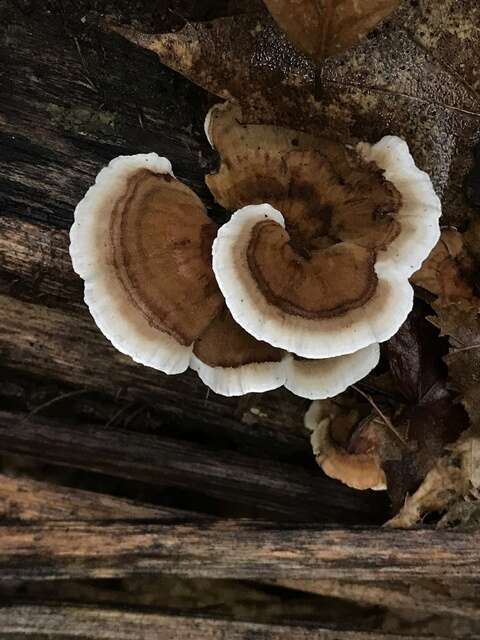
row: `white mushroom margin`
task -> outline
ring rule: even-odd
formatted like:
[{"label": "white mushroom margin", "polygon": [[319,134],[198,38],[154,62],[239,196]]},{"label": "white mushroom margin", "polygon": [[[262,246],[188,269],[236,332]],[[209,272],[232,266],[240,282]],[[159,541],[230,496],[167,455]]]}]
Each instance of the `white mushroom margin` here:
[{"label": "white mushroom margin", "polygon": [[280,362],[253,363],[234,368],[210,367],[193,355],[190,365],[198,374],[202,381],[215,392],[227,396],[237,396],[252,392],[264,392],[284,386],[294,394],[309,399],[324,399],[333,397],[344,391],[352,384],[365,377],[378,364],[380,356],[379,344],[373,344],[350,355],[319,360],[296,360],[292,354],[285,354]]}]

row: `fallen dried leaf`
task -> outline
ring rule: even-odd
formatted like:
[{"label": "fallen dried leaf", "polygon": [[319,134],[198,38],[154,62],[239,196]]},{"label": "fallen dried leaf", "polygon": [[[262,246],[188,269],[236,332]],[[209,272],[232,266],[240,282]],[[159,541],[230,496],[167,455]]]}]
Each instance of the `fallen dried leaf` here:
[{"label": "fallen dried leaf", "polygon": [[449,337],[451,347],[450,351],[444,358],[448,368],[451,383],[461,395],[463,404],[470,418],[473,427],[480,428],[480,305],[465,301],[454,304],[437,302],[433,305],[437,315],[430,318],[431,322],[441,329],[441,334]]},{"label": "fallen dried leaf", "polygon": [[364,39],[371,30],[382,20],[393,12],[400,5],[400,0],[364,0],[361,4],[354,0],[329,0],[320,3],[316,0],[298,0],[294,3],[289,0],[264,0],[271,14],[293,44],[312,58],[320,61],[329,56],[336,55]]},{"label": "fallen dried leaf", "polygon": [[478,504],[465,502],[465,498],[470,495],[478,499],[478,490],[480,486],[480,439],[471,432],[467,432],[451,448],[451,452],[440,459],[427,475],[418,490],[412,495],[406,498],[404,505],[396,516],[385,524],[389,527],[400,528],[408,528],[414,526],[428,513],[449,511],[439,523],[439,527],[445,527],[455,521],[460,524],[466,524],[471,516],[478,511]]},{"label": "fallen dried leaf", "polygon": [[462,234],[453,229],[447,229],[442,232],[440,240],[420,269],[411,278],[412,283],[437,296],[444,302],[453,302],[464,299],[472,299],[475,295],[473,284],[475,269],[473,258],[465,250]]}]

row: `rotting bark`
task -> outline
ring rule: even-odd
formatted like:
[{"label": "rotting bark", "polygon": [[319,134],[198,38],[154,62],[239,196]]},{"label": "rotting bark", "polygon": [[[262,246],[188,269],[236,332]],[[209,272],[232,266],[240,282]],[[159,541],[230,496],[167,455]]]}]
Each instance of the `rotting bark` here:
[{"label": "rotting bark", "polygon": [[[0,608],[0,626],[4,638],[14,638],[18,640],[25,638],[45,638],[67,640],[80,637],[93,637],[99,640],[129,640],[133,637],[149,640],[188,640],[201,637],[207,640],[222,640],[227,637],[231,640],[250,640],[254,638],[264,638],[270,640],[348,640],[420,640],[432,636],[408,635],[400,635],[380,632],[336,630],[314,626],[287,626],[254,624],[246,622],[234,622],[226,620],[216,620],[200,617],[170,616],[154,613],[139,613],[96,607],[13,605]],[[469,636],[473,640],[477,636]]]},{"label": "rotting bark", "polygon": [[428,528],[408,531],[386,531],[378,528],[356,529],[316,527],[312,525],[298,528],[254,521],[216,520],[181,524],[61,522],[23,526],[4,524],[0,526],[0,572],[5,579],[101,578],[158,573],[198,577],[247,579],[254,574],[259,581],[287,577],[292,580],[333,578],[361,580],[411,580],[417,578],[437,578],[448,575],[450,579],[480,580],[480,532],[461,533],[432,530]]},{"label": "rotting bark", "polygon": [[343,598],[356,602],[387,607],[398,610],[417,611],[425,613],[467,617],[480,621],[480,612],[478,607],[479,587],[478,582],[458,581],[446,579],[419,579],[407,584],[401,581],[366,581],[358,582],[334,579],[313,581],[277,580],[273,583],[288,588],[314,594]]}]

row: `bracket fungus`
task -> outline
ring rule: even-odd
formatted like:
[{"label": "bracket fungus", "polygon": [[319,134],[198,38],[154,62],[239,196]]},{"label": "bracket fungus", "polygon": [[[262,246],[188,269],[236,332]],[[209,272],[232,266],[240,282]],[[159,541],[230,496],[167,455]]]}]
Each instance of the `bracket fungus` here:
[{"label": "bracket fungus", "polygon": [[100,172],[95,183],[75,209],[75,221],[72,227],[70,251],[74,269],[85,280],[85,300],[98,326],[115,347],[138,362],[170,374],[183,372],[190,366],[210,388],[223,395],[239,395],[254,391],[265,391],[284,385],[293,392],[307,398],[327,397],[341,392],[350,384],[367,374],[378,362],[379,350],[376,344],[347,357],[327,360],[305,360],[257,340],[235,322],[226,306],[215,279],[211,264],[212,244],[217,228],[207,215],[205,207],[195,193],[175,178],[169,161],[152,153],[116,158]]},{"label": "bracket fungus", "polygon": [[377,425],[372,417],[368,416],[362,420],[357,409],[340,404],[337,399],[316,401],[312,403],[304,418],[305,427],[311,432],[311,443],[316,460],[326,475],[358,490],[386,490],[386,477],[381,465],[380,451],[381,445],[381,434]]},{"label": "bracket fungus", "polygon": [[238,395],[254,391],[265,391],[284,386],[296,395],[311,399],[331,397],[336,395],[358,380],[366,376],[378,363],[380,354],[378,344],[374,344],[347,356],[317,360],[300,358],[254,338],[240,327],[233,319],[228,309],[225,307],[195,343],[190,364],[205,384],[218,393],[225,395]]},{"label": "bracket fungus", "polygon": [[265,125],[242,125],[239,107],[230,103],[212,108],[205,123],[206,135],[221,157],[220,171],[205,178],[217,202],[234,215],[219,230],[196,194],[173,175],[170,162],[154,153],[116,158],[98,174],[95,184],[76,208],[70,250],[74,268],[85,281],[85,299],[97,324],[115,347],[135,360],[169,374],[180,373],[191,367],[211,389],[226,396],[273,389],[283,385],[296,394],[311,399],[333,397],[369,373],[379,361],[379,343],[393,335],[411,310],[413,295],[408,279],[437,242],[440,205],[428,176],[416,168],[404,141],[390,137],[373,146],[361,143],[356,149],[296,131]]},{"label": "bracket fungus", "polygon": [[419,267],[438,241],[441,206],[428,175],[417,168],[404,141],[390,135],[376,144],[360,143],[355,149],[285,129],[263,125],[241,125],[234,107],[214,108],[207,120],[208,137],[220,154],[221,164],[218,172],[207,177],[207,183],[219,204],[230,210],[241,207],[219,231],[213,245],[213,268],[220,288],[235,321],[257,339],[306,358],[328,358],[352,353],[373,343],[387,340],[398,330],[413,306],[413,291],[408,279]]},{"label": "bracket fungus", "polygon": [[136,361],[168,373],[180,373],[188,367],[194,340],[204,331],[224,304],[210,268],[210,247],[217,228],[206,214],[203,204],[193,191],[174,178],[170,162],[152,153],[118,157],[98,174],[95,184],[76,207],[70,249],[74,270],[85,280],[85,300],[97,325],[118,350],[130,356]]}]

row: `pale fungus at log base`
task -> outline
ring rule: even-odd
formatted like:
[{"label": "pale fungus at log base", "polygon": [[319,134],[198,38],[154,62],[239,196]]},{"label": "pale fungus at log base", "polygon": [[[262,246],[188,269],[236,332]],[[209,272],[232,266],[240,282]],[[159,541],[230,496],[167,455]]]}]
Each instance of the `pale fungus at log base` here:
[{"label": "pale fungus at log base", "polygon": [[304,422],[305,426],[311,433],[311,441],[313,452],[318,463],[326,475],[342,482],[352,488],[359,490],[386,490],[386,476],[380,464],[380,442],[378,426],[371,417],[361,420],[356,409],[343,407],[330,400],[314,401],[305,415]]},{"label": "pale fungus at log base", "polygon": [[209,112],[205,131],[221,158],[220,170],[205,179],[217,202],[235,214],[219,230],[196,194],[173,175],[170,161],[153,153],[117,158],[98,174],[96,182],[76,208],[70,250],[75,271],[85,280],[85,300],[98,326],[115,347],[138,362],[169,374],[181,373],[190,366],[213,391],[228,396],[271,390],[283,385],[296,394],[311,399],[333,397],[369,373],[379,361],[379,341],[386,339],[397,329],[412,307],[412,291],[407,278],[421,263],[437,240],[440,207],[427,176],[416,168],[404,143],[395,138],[351,150],[339,144],[278,127],[242,125],[237,106],[228,104]]}]

